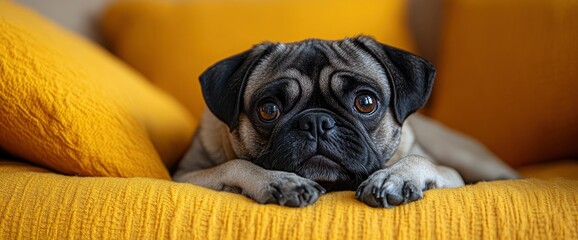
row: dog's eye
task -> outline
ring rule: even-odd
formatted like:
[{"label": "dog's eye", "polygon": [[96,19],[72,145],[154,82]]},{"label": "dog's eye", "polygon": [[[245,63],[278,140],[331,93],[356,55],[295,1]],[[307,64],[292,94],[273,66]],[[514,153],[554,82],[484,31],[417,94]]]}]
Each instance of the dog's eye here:
[{"label": "dog's eye", "polygon": [[279,108],[276,103],[271,102],[267,102],[262,104],[258,107],[258,114],[260,119],[264,122],[269,122],[273,121],[279,117],[280,116],[280,112]]},{"label": "dog's eye", "polygon": [[369,95],[365,94],[360,94],[362,95],[357,96],[355,100],[355,107],[360,113],[369,114],[367,113],[372,113],[376,108],[376,103],[374,99],[374,98]]}]

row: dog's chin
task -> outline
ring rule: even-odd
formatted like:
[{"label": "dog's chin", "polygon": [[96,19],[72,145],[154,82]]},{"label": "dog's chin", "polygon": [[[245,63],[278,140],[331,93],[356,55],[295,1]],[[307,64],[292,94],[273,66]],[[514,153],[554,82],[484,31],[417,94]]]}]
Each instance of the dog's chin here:
[{"label": "dog's chin", "polygon": [[322,155],[315,155],[303,162],[297,170],[297,174],[304,177],[315,181],[324,182],[339,182],[348,180],[348,176],[345,173],[345,169],[340,165],[336,162],[329,158]]}]

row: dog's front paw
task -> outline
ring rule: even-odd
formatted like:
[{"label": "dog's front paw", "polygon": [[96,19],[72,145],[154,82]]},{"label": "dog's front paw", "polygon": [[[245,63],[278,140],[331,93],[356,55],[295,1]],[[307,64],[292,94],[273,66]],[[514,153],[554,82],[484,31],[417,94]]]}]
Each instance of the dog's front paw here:
[{"label": "dog's front paw", "polygon": [[427,189],[421,185],[426,185],[411,179],[408,179],[401,175],[393,173],[387,169],[383,169],[372,174],[372,175],[358,187],[356,194],[357,199],[373,207],[393,207],[398,205],[415,201],[419,199],[423,198],[423,191]]},{"label": "dog's front paw", "polygon": [[[408,163],[401,162],[389,168],[380,170],[374,173],[358,187],[356,194],[357,199],[373,207],[384,207],[388,208],[418,200],[423,198],[423,191],[438,187],[435,177],[432,173],[433,169],[426,169],[434,166],[430,164],[416,164],[412,161]],[[417,171],[412,167],[425,168]]]},{"label": "dog's front paw", "polygon": [[322,186],[311,180],[299,176],[293,173],[283,172],[272,172],[270,178],[271,180],[267,186],[254,196],[250,196],[258,202],[263,203],[272,203],[292,207],[302,207],[310,205],[316,202],[320,196],[327,191]]}]

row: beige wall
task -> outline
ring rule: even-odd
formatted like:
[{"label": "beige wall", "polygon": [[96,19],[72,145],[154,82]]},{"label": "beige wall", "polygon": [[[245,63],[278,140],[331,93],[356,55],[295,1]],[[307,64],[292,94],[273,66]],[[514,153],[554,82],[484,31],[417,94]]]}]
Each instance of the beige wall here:
[{"label": "beige wall", "polygon": [[34,9],[46,17],[54,20],[60,25],[65,27],[79,34],[101,43],[98,32],[98,21],[103,8],[110,2],[115,0],[13,0]]}]

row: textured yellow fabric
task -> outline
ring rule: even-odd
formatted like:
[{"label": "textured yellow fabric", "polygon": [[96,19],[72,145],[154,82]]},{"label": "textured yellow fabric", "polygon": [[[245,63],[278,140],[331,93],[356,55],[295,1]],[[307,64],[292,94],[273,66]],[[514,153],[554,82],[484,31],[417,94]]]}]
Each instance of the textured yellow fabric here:
[{"label": "textured yellow fabric", "polygon": [[482,183],[457,189],[440,189],[427,191],[423,200],[393,209],[375,209],[355,200],[353,192],[338,192],[325,195],[314,205],[300,210],[272,205],[260,205],[240,195],[214,191],[191,185],[155,179],[98,177],[92,178],[65,176],[47,172],[42,169],[12,162],[0,162],[0,239],[32,238],[53,239],[152,239],[329,239],[483,239],[503,238],[508,239],[578,239],[578,182],[564,179],[544,180],[535,179]]},{"label": "textured yellow fabric", "polygon": [[0,147],[17,156],[65,174],[88,176],[142,176],[168,179],[169,175],[163,163],[170,165],[178,159],[187,146],[194,127],[194,122],[187,110],[166,94],[162,93],[136,73],[125,66],[105,51],[63,30],[35,14],[8,1],[0,1]]},{"label": "textured yellow fabric", "polygon": [[434,89],[431,115],[448,125],[480,140],[508,163],[517,166],[535,162],[578,157],[578,0],[452,0],[447,2],[445,31],[440,54],[439,72]]},{"label": "textured yellow fabric", "polygon": [[198,82],[198,77],[204,70],[217,61],[250,48],[252,45],[265,41],[296,41],[308,38],[336,39],[363,34],[373,35],[377,40],[410,50],[414,49],[405,22],[405,0],[280,0],[270,1],[254,0],[248,1],[226,0],[213,1],[199,0],[185,1],[143,0],[129,1],[114,3],[103,17],[103,31],[114,53],[141,72],[156,85],[170,93],[183,103],[197,116],[204,107]]}]

